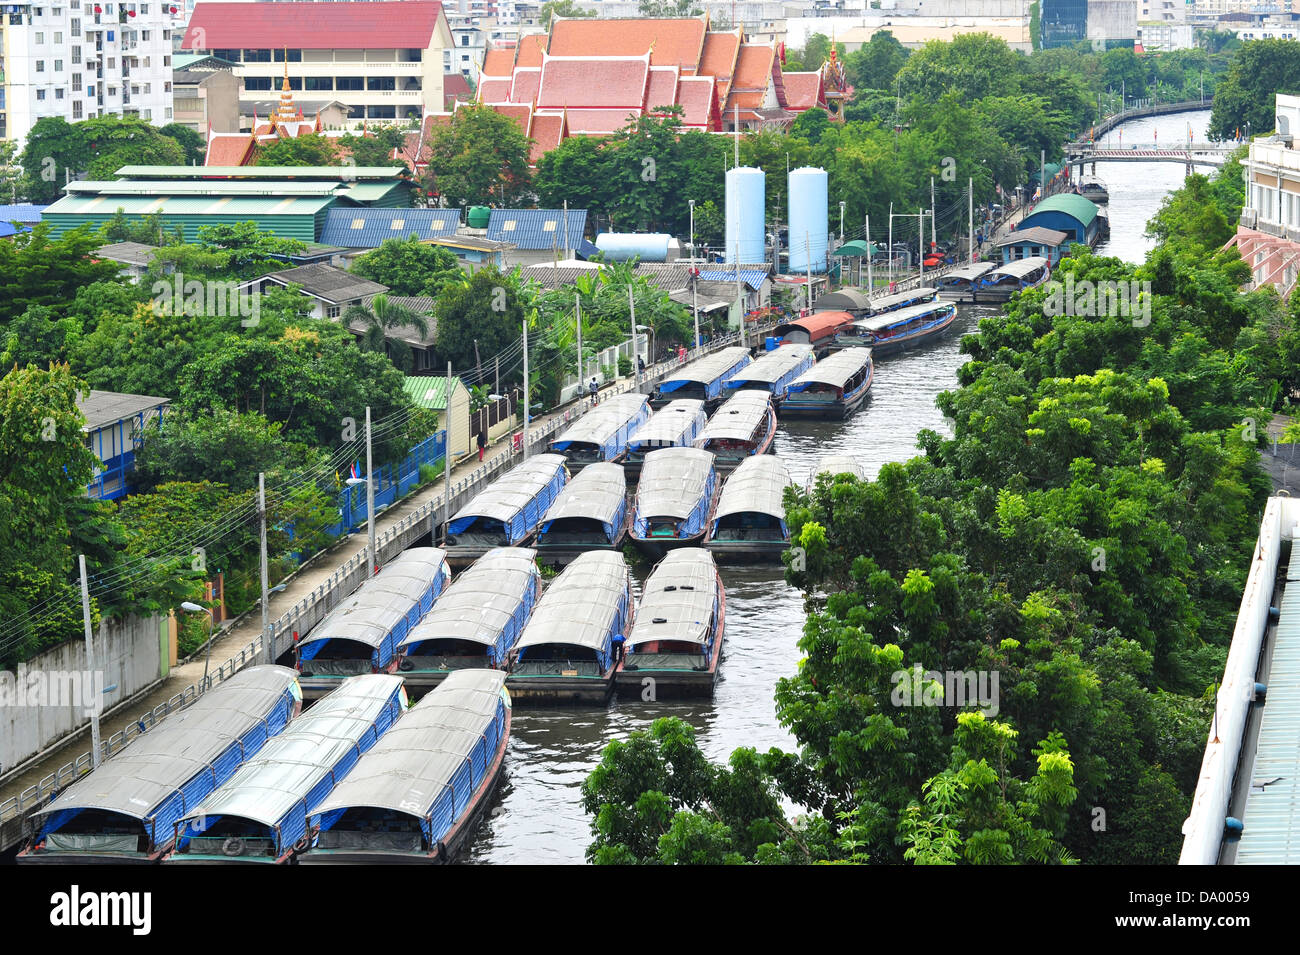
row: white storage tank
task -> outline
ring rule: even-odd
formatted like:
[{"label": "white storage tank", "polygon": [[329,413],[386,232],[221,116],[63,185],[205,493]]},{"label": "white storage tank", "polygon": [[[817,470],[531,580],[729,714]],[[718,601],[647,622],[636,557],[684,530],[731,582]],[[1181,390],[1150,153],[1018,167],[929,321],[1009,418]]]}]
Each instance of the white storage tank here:
[{"label": "white storage tank", "polygon": [[766,262],[765,236],[765,173],[759,168],[738,166],[728,170],[725,177],[726,198],[725,263],[735,264],[738,247],[741,264]]},{"label": "white storage tank", "polygon": [[605,253],[605,261],[629,261],[635,257],[644,262],[667,262],[672,238],[669,234],[614,233],[606,232],[597,236],[595,244],[600,251]]},{"label": "white storage tank", "polygon": [[822,274],[827,269],[828,235],[828,175],[825,170],[813,167],[803,167],[791,171],[788,178],[789,270],[793,273],[813,272]]}]

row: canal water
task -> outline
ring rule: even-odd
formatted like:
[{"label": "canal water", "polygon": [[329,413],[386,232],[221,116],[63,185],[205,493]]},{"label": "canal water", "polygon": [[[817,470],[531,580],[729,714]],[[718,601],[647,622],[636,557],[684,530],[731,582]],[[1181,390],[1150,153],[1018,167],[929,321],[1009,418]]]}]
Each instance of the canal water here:
[{"label": "canal water", "polygon": [[[644,728],[659,716],[678,716],[692,725],[707,757],[722,762],[738,746],[794,748],[794,740],[776,721],[773,697],[777,680],[794,672],[799,656],[797,646],[804,618],[800,593],[785,584],[780,567],[722,569],[722,574],[727,593],[727,634],[717,690],[713,701],[688,703],[614,702],[609,709],[515,709],[502,791],[490,818],[486,819],[465,859],[472,863],[581,863],[591,838],[589,820],[581,807],[581,787],[608,741]],[[844,422],[781,422],[775,447],[796,480],[803,483],[822,454],[850,454],[859,460],[873,479],[885,463],[905,460],[916,453],[916,434],[924,428],[950,433],[934,402],[938,393],[956,386],[956,372],[967,358],[959,350],[960,337],[975,330],[980,317],[996,313],[997,306],[960,306],[956,323],[939,342],[878,361],[871,399],[859,413]],[[1111,238],[1101,252],[1140,262],[1153,243],[1142,234],[1166,193],[1181,183],[1184,167],[1175,164],[1099,163],[1097,173],[1111,189]],[[1152,141],[1154,127],[1161,142],[1185,138],[1189,121],[1197,138],[1203,138],[1209,112],[1135,121],[1125,125],[1125,141]],[[648,569],[641,567],[634,573],[643,580]]]}]

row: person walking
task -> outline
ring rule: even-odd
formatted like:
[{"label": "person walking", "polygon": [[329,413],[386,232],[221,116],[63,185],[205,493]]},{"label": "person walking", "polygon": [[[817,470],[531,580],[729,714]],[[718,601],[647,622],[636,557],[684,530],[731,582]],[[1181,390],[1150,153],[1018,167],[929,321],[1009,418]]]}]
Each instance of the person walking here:
[{"label": "person walking", "polygon": [[485,447],[487,446],[486,435],[485,431],[480,431],[477,436],[478,459],[480,463],[484,460]]},{"label": "person walking", "polygon": [[588,388],[591,400],[592,407],[597,406],[599,388],[596,377],[594,375],[589,384]]}]

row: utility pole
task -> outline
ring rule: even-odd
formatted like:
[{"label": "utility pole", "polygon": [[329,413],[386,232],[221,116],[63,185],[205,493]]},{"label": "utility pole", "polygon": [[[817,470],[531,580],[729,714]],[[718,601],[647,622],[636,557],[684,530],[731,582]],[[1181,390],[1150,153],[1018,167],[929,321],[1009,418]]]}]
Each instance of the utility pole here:
[{"label": "utility pole", "polygon": [[974,238],[973,211],[973,177],[968,178],[968,233],[969,261],[973,264],[976,260],[976,252]]},{"label": "utility pole", "polygon": [[499,355],[494,356],[494,379],[495,381],[494,394],[500,395],[499,359]]},{"label": "utility pole", "polygon": [[1040,186],[1039,197],[1040,201],[1047,197],[1047,186],[1045,172],[1045,149],[1040,150]]},{"label": "utility pole", "polygon": [[523,399],[524,403],[522,441],[522,455],[523,461],[527,459],[529,447],[529,421],[530,415],[529,386],[528,341],[527,328],[528,320],[526,314],[523,323],[523,384],[524,392]]},{"label": "utility pole", "polygon": [[890,207],[888,233],[888,243],[889,281],[892,286],[894,280],[894,254],[892,236],[893,203],[891,200]]},{"label": "utility pole", "polygon": [[446,401],[447,413],[447,423],[446,432],[448,441],[445,448],[444,465],[445,486],[444,495],[444,510],[446,511],[444,523],[444,545],[449,534],[450,510],[452,497],[451,492],[451,453],[450,438],[452,427],[452,366],[450,360],[447,365],[447,397]]},{"label": "utility pole", "polygon": [[269,625],[269,593],[267,535],[267,518],[264,473],[259,473],[258,500],[260,527],[260,545],[261,555],[260,569],[262,636],[264,645],[265,661],[268,665],[275,663],[273,640]]},{"label": "utility pole", "polygon": [[936,230],[934,213],[935,209],[935,188],[934,179],[933,175],[930,179],[931,205],[931,221],[932,225],[931,234],[931,245],[932,251],[937,245],[937,241],[935,231]]},{"label": "utility pole", "polygon": [[568,261],[570,252],[569,243],[567,199],[563,200],[563,217],[564,239],[565,260]]},{"label": "utility pole", "polygon": [[924,270],[924,210],[919,208],[918,211],[918,241],[919,245],[918,268],[918,287],[923,284]]},{"label": "utility pole", "polygon": [[701,345],[699,326],[699,317],[697,297],[698,267],[693,264],[691,270],[692,307],[694,323],[694,349],[698,349]]},{"label": "utility pole", "polygon": [[477,384],[481,384],[482,373],[481,364],[481,359],[479,353],[478,342],[475,337],[474,342],[476,362],[476,372],[475,376]]},{"label": "utility pole", "polygon": [[870,236],[870,226],[869,213],[865,218],[865,222],[864,226],[866,239],[868,278],[867,284],[868,288],[868,295],[872,293],[874,282],[872,246]]},{"label": "utility pole", "polygon": [[806,283],[806,293],[807,307],[811,313],[813,299],[812,298],[811,266],[810,245],[810,239],[809,234],[806,230],[805,235]]},{"label": "utility pole", "polygon": [[639,355],[637,345],[637,332],[635,316],[635,306],[632,286],[629,284],[628,288],[631,334],[631,354],[635,383],[638,390],[641,384],[641,378],[638,360]]},{"label": "utility pole", "polygon": [[841,245],[844,243],[844,217],[846,204],[844,200],[839,202],[840,214],[840,221],[839,238]]},{"label": "utility pole", "polygon": [[[376,541],[374,511],[374,478],[373,474],[371,408],[367,405],[366,412],[367,472],[367,515],[369,547],[368,555],[370,566],[369,578],[375,576],[378,572],[378,557],[376,549]],[[450,466],[449,447],[447,461]],[[450,426],[450,413],[447,419]],[[448,438],[450,435],[450,427],[448,427]]]},{"label": "utility pole", "polygon": [[691,260],[693,264],[696,257],[696,251],[694,239],[694,229],[693,224],[695,203],[694,199],[688,199],[690,223],[689,227],[690,237],[689,237],[691,252]]},{"label": "utility pole", "polygon": [[[92,688],[97,685],[94,676],[96,668],[93,633],[92,628],[85,554],[79,554],[79,561],[87,662],[87,670],[90,675]],[[99,714],[102,699],[96,699],[91,707],[92,768],[98,768],[101,760],[101,748]]]},{"label": "utility pole", "polygon": [[579,390],[583,386],[585,375],[582,350],[582,324],[580,298],[580,294],[575,291],[575,310],[577,345],[578,375]]}]

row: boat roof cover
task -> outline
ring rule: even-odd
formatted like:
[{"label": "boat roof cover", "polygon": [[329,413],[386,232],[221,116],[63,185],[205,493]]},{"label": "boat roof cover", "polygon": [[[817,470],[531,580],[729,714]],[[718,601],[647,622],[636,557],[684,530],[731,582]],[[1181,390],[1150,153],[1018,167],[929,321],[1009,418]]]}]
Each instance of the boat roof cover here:
[{"label": "boat roof cover", "polygon": [[620,516],[625,514],[627,483],[623,467],[617,463],[599,462],[587,466],[561,490],[542,519],[541,530],[546,532],[551,522],[564,518],[585,518],[599,521],[611,537],[621,523]]},{"label": "boat roof cover", "polygon": [[770,515],[782,520],[785,514],[783,500],[784,490],[791,482],[788,472],[783,462],[776,455],[755,455],[745,459],[724,484],[715,515],[715,522],[729,515],[746,512],[755,512]]},{"label": "boat roof cover", "polygon": [[813,347],[807,344],[789,344],[778,347],[767,353],[755,361],[742,372],[732,377],[728,383],[728,387],[737,387],[740,383],[747,382],[774,384],[804,364],[813,360]]},{"label": "boat roof cover", "polygon": [[926,315],[948,310],[955,308],[951,303],[936,300],[922,303],[888,312],[882,313],[853,323],[854,327],[870,331],[877,331],[900,324],[904,324]]},{"label": "boat roof cover", "polygon": [[612,457],[626,444],[629,433],[648,416],[648,397],[638,393],[626,393],[601,400],[598,406],[587,411],[551,442],[551,448],[560,452],[575,444],[593,444],[606,451],[606,457]]},{"label": "boat roof cover", "polygon": [[707,421],[704,401],[699,399],[677,399],[662,407],[632,434],[629,445],[634,448],[643,443],[654,442],[676,445],[690,442]]},{"label": "boat roof cover", "polygon": [[346,640],[377,648],[400,620],[407,616],[440,575],[451,578],[446,562],[446,551],[440,548],[416,547],[408,549],[382,568],[378,575],[368,579],[350,596],[321,620],[297,645],[300,650],[309,645],[332,639]]},{"label": "boat roof cover", "polygon": [[937,293],[937,288],[923,286],[908,290],[894,293],[871,300],[872,311],[891,308],[897,304],[916,300],[923,297],[933,298]]},{"label": "boat roof cover", "polygon": [[866,474],[865,470],[857,459],[850,455],[832,454],[821,457],[812,476],[823,473],[834,475],[845,473],[849,473],[860,479],[865,479]]},{"label": "boat roof cover", "polygon": [[714,455],[708,451],[695,448],[674,447],[656,450],[647,454],[641,471],[636,494],[636,510],[639,517],[667,517],[682,519],[689,517],[709,490],[709,478],[713,468]]},{"label": "boat roof cover", "polygon": [[789,390],[793,392],[801,391],[813,384],[823,384],[842,389],[850,378],[867,367],[871,361],[870,349],[862,348],[852,348],[835,352],[818,362],[791,383]]},{"label": "boat roof cover", "polygon": [[556,493],[566,480],[565,459],[559,454],[541,454],[524,461],[496,480],[458,511],[449,522],[449,532],[454,535],[461,532],[478,518],[484,517],[501,521],[510,531],[510,539],[517,540],[524,536],[529,528],[534,527],[553,498],[549,497],[536,507],[536,514],[529,514],[530,508],[547,489],[554,487]]},{"label": "boat roof cover", "polygon": [[775,327],[774,333],[780,336],[784,336],[795,330],[807,331],[811,340],[817,340],[832,334],[840,327],[852,321],[853,315],[846,311],[828,311],[813,314],[790,322],[780,324]]},{"label": "boat roof cover", "polygon": [[870,309],[870,301],[867,295],[859,289],[845,288],[822,296],[813,303],[814,312],[819,312],[835,310],[844,311],[858,311]]},{"label": "boat roof cover", "polygon": [[948,282],[955,279],[960,280],[972,280],[980,277],[994,268],[996,263],[989,261],[984,261],[965,265],[947,272],[941,277],[941,281]]},{"label": "boat roof cover", "polygon": [[677,372],[669,374],[659,385],[657,390],[661,394],[667,394],[687,384],[698,383],[706,385],[706,393],[710,398],[719,395],[723,381],[736,371],[750,363],[750,354],[748,349],[742,346],[728,346],[686,365]]},{"label": "boat roof cover", "polygon": [[536,551],[528,548],[501,547],[490,550],[459,575],[430,611],[399,645],[404,649],[425,640],[458,639],[493,646],[508,628],[522,606],[532,606],[532,597],[540,588],[540,573],[535,562]]},{"label": "boat roof cover", "polygon": [[142,820],[152,817],[154,809],[207,766],[238,739],[267,718],[287,691],[299,698],[296,670],[279,666],[255,666],[239,671],[200,696],[196,701],[138,737],[88,775],[71,784],[51,802],[37,811],[42,815],[69,809],[100,809]]},{"label": "boat roof cover", "polygon": [[1023,278],[1037,270],[1050,265],[1048,258],[1037,256],[1031,256],[1008,263],[992,271],[988,275],[989,279],[1006,276],[1017,278]]},{"label": "boat roof cover", "polygon": [[580,555],[549,585],[518,642],[517,649],[546,644],[568,644],[602,652],[609,642],[612,630],[626,606],[625,599],[630,599],[630,578],[622,554],[610,551],[590,551]]},{"label": "boat roof cover", "polygon": [[315,816],[354,807],[375,807],[423,819],[448,786],[495,719],[507,674],[502,670],[472,669],[455,671],[398,720],[360,760],[311,815]]},{"label": "boat roof cover", "polygon": [[399,694],[401,709],[406,709],[402,677],[388,674],[367,674],[346,678],[341,685],[293,720],[282,734],[272,739],[255,757],[242,765],[234,775],[183,818],[233,816],[275,827],[294,806],[300,803],[364,738]]},{"label": "boat roof cover", "polygon": [[720,585],[712,553],[702,548],[680,548],[669,552],[654,569],[645,584],[635,623],[627,642],[629,646],[659,640],[674,640],[703,644],[707,642],[710,621],[715,609]]},{"label": "boat roof cover", "polygon": [[695,446],[700,449],[710,440],[751,440],[755,431],[771,411],[771,395],[765,391],[743,390],[730,397],[717,411],[695,441]]}]

